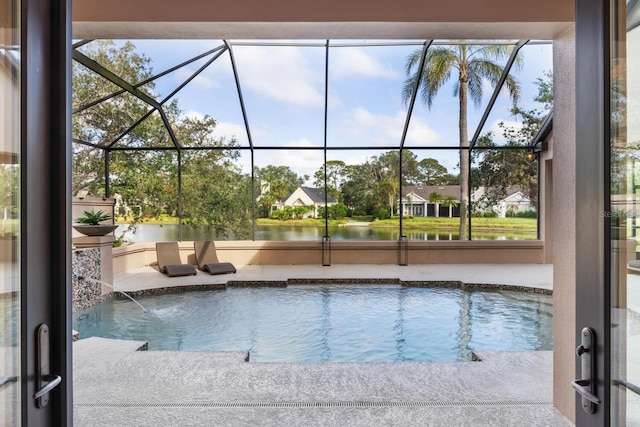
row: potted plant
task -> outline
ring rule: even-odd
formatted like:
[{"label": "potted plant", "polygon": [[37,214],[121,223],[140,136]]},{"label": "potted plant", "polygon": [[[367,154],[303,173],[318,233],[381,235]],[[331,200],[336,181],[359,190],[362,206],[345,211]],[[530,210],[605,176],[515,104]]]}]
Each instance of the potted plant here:
[{"label": "potted plant", "polygon": [[112,219],[111,214],[105,214],[104,211],[100,210],[96,212],[92,209],[91,211],[84,211],[82,216],[75,219],[76,225],[72,225],[74,229],[83,234],[89,236],[103,236],[114,231],[117,227],[117,225],[111,224],[100,224],[100,222]]}]

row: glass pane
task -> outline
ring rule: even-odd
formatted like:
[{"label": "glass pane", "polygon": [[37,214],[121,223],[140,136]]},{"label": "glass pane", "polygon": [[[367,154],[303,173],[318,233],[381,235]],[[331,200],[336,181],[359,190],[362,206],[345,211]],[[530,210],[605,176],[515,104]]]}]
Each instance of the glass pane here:
[{"label": "glass pane", "polygon": [[325,222],[321,215],[325,199],[324,188],[313,178],[317,171],[321,170],[324,160],[322,150],[257,150],[255,156],[255,175],[256,183],[259,187],[257,199],[257,207],[256,240],[279,240],[283,241],[300,240],[320,240],[325,234]]},{"label": "glass pane", "polygon": [[250,166],[250,152],[230,149],[224,150],[184,150],[182,157],[182,196],[183,240],[252,240],[252,200]]},{"label": "glass pane", "polygon": [[327,184],[330,194],[337,194],[336,199],[341,207],[329,207],[331,218],[335,219],[337,209],[345,211],[347,216],[340,220],[345,226],[340,226],[335,221],[329,231],[332,240],[398,240],[399,234],[399,151],[364,150],[343,150],[327,151]]},{"label": "glass pane", "polygon": [[146,151],[122,151],[112,152],[110,164],[110,195],[116,200],[115,210],[116,214],[116,220],[121,226],[116,232],[117,237],[126,231],[125,241],[146,242],[180,240],[180,230],[178,224],[178,162],[176,150]]},{"label": "glass pane", "polygon": [[[221,52],[224,45],[220,40],[181,40],[164,39],[160,40],[136,40],[132,41],[138,54],[149,59],[153,74],[152,81],[141,86],[157,97],[158,101],[163,100],[181,84],[189,78],[198,70]],[[217,83],[200,73],[195,79],[196,86],[209,88]],[[182,66],[168,73],[162,74],[178,65]]]},{"label": "glass pane", "polygon": [[[503,88],[488,116],[475,146],[525,145],[529,143],[550,111],[553,105],[552,92],[552,47],[550,42],[533,41],[519,49],[516,64],[515,62],[510,74],[519,88],[520,94],[515,104],[510,96],[507,88]],[[470,132],[475,132],[476,128],[470,128]]]},{"label": "glass pane", "polygon": [[640,355],[638,351],[640,324],[640,264],[637,245],[640,225],[638,201],[640,197],[640,124],[637,118],[640,114],[640,28],[638,18],[640,10],[640,3],[627,1],[632,10],[626,10],[623,1],[614,1],[612,10],[611,75],[610,109],[610,144],[611,186],[610,212],[603,212],[610,225],[611,249],[611,324],[611,360],[612,396],[611,425],[640,425]]},{"label": "glass pane", "polygon": [[254,146],[259,147],[311,146],[320,148],[324,145],[325,65],[325,49],[321,47],[281,46],[243,46],[233,46],[233,52],[235,59],[245,105],[250,123]]},{"label": "glass pane", "polygon": [[[195,129],[198,122],[209,121],[214,121],[215,127],[211,133],[213,137],[210,141],[205,138],[181,138],[180,143],[185,147],[215,145],[214,141],[219,141],[228,144],[234,142],[243,147],[249,147],[249,140],[243,117],[236,84],[233,76],[229,52],[223,52],[219,57],[185,86],[172,98],[164,105],[169,106],[175,104],[179,113],[179,121],[174,114],[169,115],[170,120],[178,126],[180,122]],[[189,76],[196,72],[197,68],[191,65],[182,70],[189,71]],[[172,86],[172,91],[178,86],[175,81]],[[256,136],[260,137],[260,130],[256,129]],[[161,91],[163,82],[159,82],[158,87]],[[206,58],[211,60],[217,53]]]},{"label": "glass pane", "polygon": [[18,23],[20,22],[20,2],[16,0],[1,0],[0,5],[0,239],[0,425],[20,425],[20,313],[20,232],[20,94],[21,88],[20,75],[21,55]]},{"label": "glass pane", "polygon": [[403,234],[407,236],[409,240],[459,240],[460,222],[460,205],[461,193],[459,178],[459,149],[450,150],[408,150],[403,152],[403,188],[402,192]]},{"label": "glass pane", "polygon": [[470,205],[471,217],[471,240],[537,240],[538,161],[536,156],[528,149],[497,148],[495,149],[472,149],[472,166],[470,183],[471,191]]},{"label": "glass pane", "polygon": [[399,147],[407,114],[407,108],[402,98],[402,84],[405,78],[404,66],[407,58],[417,47],[404,45],[396,46],[364,46],[331,47],[329,54],[328,84],[329,92],[327,143],[328,147]]},{"label": "glass pane", "polygon": [[[417,147],[460,146],[461,129],[468,133],[467,141],[471,140],[476,129],[493,93],[493,81],[499,78],[513,48],[513,44],[508,41],[499,41],[486,45],[478,45],[471,41],[458,45],[458,41],[436,40],[429,48],[420,86],[407,136],[406,147]],[[476,73],[471,73],[465,91],[461,90],[459,70],[459,63]],[[415,78],[420,60],[421,48],[415,51],[411,77]],[[460,117],[460,105],[463,100],[468,104],[465,116]],[[451,72],[447,77],[442,77],[443,66]],[[442,81],[428,86],[426,82]],[[508,101],[508,95],[503,97]]]}]

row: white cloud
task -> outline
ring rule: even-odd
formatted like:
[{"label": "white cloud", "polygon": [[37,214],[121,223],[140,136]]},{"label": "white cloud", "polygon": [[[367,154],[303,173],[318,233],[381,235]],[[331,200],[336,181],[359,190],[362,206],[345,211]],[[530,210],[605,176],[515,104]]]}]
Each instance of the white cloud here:
[{"label": "white cloud", "polygon": [[[203,75],[203,73],[201,73],[193,79],[189,84],[199,86],[206,89],[210,89],[218,85],[214,80],[210,78]],[[181,85],[185,80],[189,78],[193,75],[195,71],[187,67],[183,67],[175,72],[175,81]]]},{"label": "white cloud", "polygon": [[293,148],[290,150],[256,151],[256,165],[263,165],[288,166],[300,176],[308,175],[309,179],[303,185],[313,185],[313,175],[321,166],[324,160],[323,152],[320,150],[295,150],[295,147],[309,147],[314,145],[309,139],[302,138],[297,140],[288,141],[284,145]]},{"label": "white cloud", "polygon": [[242,125],[226,122],[217,122],[216,126],[214,130],[214,134],[216,138],[224,138],[228,142],[235,138],[241,146],[248,146],[248,140],[246,130],[246,128]]},{"label": "white cloud", "polygon": [[366,54],[362,49],[354,48],[337,48],[332,51],[330,58],[330,66],[329,70],[330,76],[334,76],[339,78],[352,76],[377,77],[396,80],[401,78],[401,74],[390,65],[381,63],[378,59]]},{"label": "white cloud", "polygon": [[197,111],[196,111],[190,110],[192,111],[188,111],[183,115],[190,119],[199,120],[203,119],[205,116],[205,115]]},{"label": "white cloud", "polygon": [[[368,145],[395,146],[400,144],[406,118],[406,112],[402,111],[398,111],[393,115],[374,113],[362,108],[356,108],[345,122],[344,127],[345,133],[368,141]],[[446,139],[433,130],[424,120],[418,117],[413,117],[410,124],[404,144],[416,146],[443,145],[447,143]]]},{"label": "white cloud", "polygon": [[296,47],[251,47],[243,46],[233,49],[238,67],[238,72],[243,90],[250,90],[273,99],[293,105],[304,106],[324,106],[323,80],[321,75],[304,56],[301,49]]},{"label": "white cloud", "polygon": [[[504,129],[514,129],[517,131],[523,129],[523,123],[521,122],[509,120],[495,120],[491,125],[488,130],[493,133],[493,138],[495,143],[501,144],[506,143],[506,139],[504,137]],[[500,122],[504,124],[502,128],[500,125]]]}]

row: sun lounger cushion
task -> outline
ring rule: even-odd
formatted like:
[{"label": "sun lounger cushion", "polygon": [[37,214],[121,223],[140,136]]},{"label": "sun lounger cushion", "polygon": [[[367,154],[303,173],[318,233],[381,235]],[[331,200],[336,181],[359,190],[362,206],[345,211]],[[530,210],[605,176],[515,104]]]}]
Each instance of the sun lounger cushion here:
[{"label": "sun lounger cushion", "polygon": [[213,274],[217,274],[236,273],[236,269],[234,265],[228,262],[224,262],[220,263],[210,263],[203,266],[202,270],[208,272],[213,275]]},{"label": "sun lounger cushion", "polygon": [[236,269],[234,265],[228,262],[219,262],[217,256],[214,241],[196,241],[194,244],[195,254],[199,269],[210,273],[211,274],[219,274],[236,273]]},{"label": "sun lounger cushion", "polygon": [[184,276],[189,275],[197,275],[196,267],[191,264],[185,264],[181,261],[177,242],[156,242],[156,251],[158,263],[158,267],[161,272],[166,274],[170,277]]},{"label": "sun lounger cushion", "polygon": [[164,273],[171,277],[191,275],[197,274],[194,266],[190,264],[180,264],[178,265],[165,265],[162,271]]}]

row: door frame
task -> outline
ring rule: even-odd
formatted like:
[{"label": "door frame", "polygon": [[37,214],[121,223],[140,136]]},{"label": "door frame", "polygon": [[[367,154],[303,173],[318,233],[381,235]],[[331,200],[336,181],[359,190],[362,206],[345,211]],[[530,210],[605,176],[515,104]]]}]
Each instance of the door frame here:
[{"label": "door frame", "polygon": [[[71,290],[70,234],[71,214],[70,180],[71,168],[71,0],[21,0],[21,120],[20,244],[21,364],[21,419],[23,425],[53,426],[72,425],[72,417]],[[48,406],[39,409],[33,396],[39,386],[36,382],[37,360],[37,329],[43,322],[50,327],[50,373],[62,376],[62,383],[51,392]]]},{"label": "door frame", "polygon": [[[611,340],[610,278],[611,268],[609,255],[611,248],[608,219],[606,213],[610,212],[609,137],[609,94],[610,36],[609,15],[610,5],[608,0],[576,0],[576,84],[575,88],[576,114],[576,307],[575,346],[579,346],[582,327],[590,327],[595,333],[595,393],[602,401],[594,414],[588,414],[582,409],[581,398],[576,394],[576,426],[605,426],[610,424],[611,406],[610,344]],[[581,377],[580,359],[576,356],[576,379]]]}]

